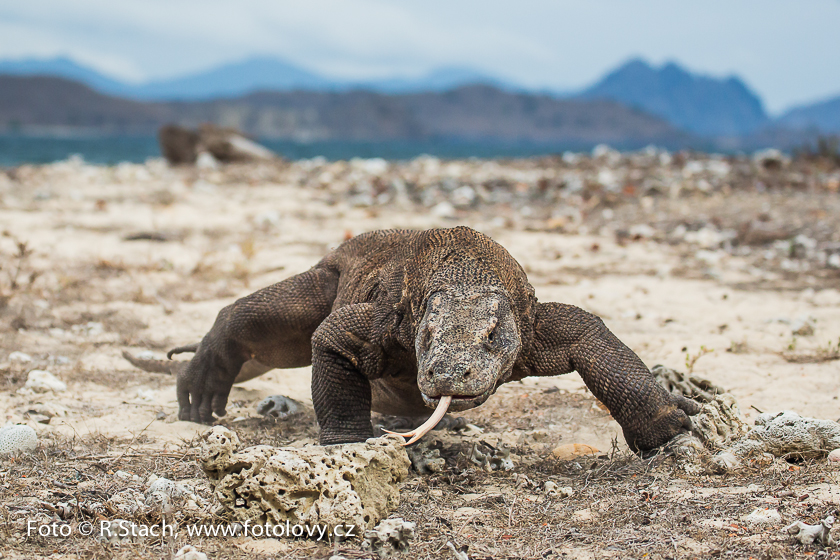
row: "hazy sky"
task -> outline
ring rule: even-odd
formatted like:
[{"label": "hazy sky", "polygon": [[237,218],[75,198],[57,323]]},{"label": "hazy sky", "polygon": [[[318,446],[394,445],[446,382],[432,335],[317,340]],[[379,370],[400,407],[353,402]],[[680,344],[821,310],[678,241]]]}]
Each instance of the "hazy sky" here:
[{"label": "hazy sky", "polygon": [[28,0],[0,2],[0,58],[65,55],[123,79],[139,80],[171,76],[255,55],[275,55],[324,74],[354,78],[418,74],[440,66],[467,66],[531,87],[569,90],[586,85],[628,58],[640,56],[656,63],[674,59],[695,71],[721,76],[736,73],[763,97],[769,111],[776,112],[795,104],[840,95],[840,0],[706,0],[699,2],[664,0],[421,0]]}]

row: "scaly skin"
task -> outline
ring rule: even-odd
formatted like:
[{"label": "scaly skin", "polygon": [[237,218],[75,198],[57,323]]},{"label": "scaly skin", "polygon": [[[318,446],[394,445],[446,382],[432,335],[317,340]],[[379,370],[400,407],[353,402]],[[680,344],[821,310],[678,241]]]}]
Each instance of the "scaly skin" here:
[{"label": "scaly skin", "polygon": [[497,243],[467,227],[421,231],[388,230],[366,233],[344,243],[308,271],[258,291],[222,309],[210,331],[196,347],[181,347],[196,354],[189,363],[176,371],[180,419],[212,424],[213,413],[222,417],[232,384],[246,372],[312,365],[312,395],[323,444],[358,442],[372,436],[370,410],[399,416],[429,414],[443,396],[453,396],[451,410],[464,410],[481,404],[503,383],[531,376],[559,375],[577,370],[593,394],[606,405],[621,426],[629,446],[638,452],[655,448],[692,426],[688,416],[699,412],[697,403],[669,393],[658,385],[643,362],[608,330],[599,318],[573,306],[538,302],[521,266]]}]

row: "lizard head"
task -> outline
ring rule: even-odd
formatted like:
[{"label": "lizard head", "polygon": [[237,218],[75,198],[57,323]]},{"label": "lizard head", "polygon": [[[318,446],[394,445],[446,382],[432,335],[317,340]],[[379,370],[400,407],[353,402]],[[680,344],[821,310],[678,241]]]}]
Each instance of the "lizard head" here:
[{"label": "lizard head", "polygon": [[417,332],[415,343],[418,367],[418,385],[427,406],[435,407],[443,396],[452,396],[449,409],[456,411],[469,409],[482,404],[509,375],[521,347],[520,335],[508,297],[502,290],[472,289],[449,289],[431,293],[426,300],[426,310]]}]

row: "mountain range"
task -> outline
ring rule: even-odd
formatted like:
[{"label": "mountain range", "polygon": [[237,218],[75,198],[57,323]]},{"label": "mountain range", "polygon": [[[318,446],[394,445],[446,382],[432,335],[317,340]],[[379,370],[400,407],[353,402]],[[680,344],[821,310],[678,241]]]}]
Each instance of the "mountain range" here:
[{"label": "mountain range", "polygon": [[578,146],[607,142],[617,146],[640,147],[650,143],[681,145],[691,138],[662,119],[608,100],[557,99],[550,96],[510,92],[486,85],[467,85],[443,92],[430,92],[386,94],[363,90],[313,92],[302,90],[257,92],[234,98],[205,100],[153,102],[125,99],[100,93],[78,82],[47,76],[0,76],[0,127],[25,130],[45,129],[150,134],[167,122],[195,128],[205,121],[236,128],[256,137],[305,141],[338,140],[372,141],[393,140],[432,140]]},{"label": "mountain range", "polygon": [[[392,105],[404,106],[412,96],[436,94],[441,97],[440,108],[446,106],[446,96],[477,84],[493,86],[481,91],[493,91],[544,108],[549,101],[573,103],[589,108],[588,102],[613,101],[629,109],[621,118],[643,113],[665,120],[672,128],[699,138],[732,139],[759,135],[771,128],[777,138],[779,130],[820,133],[840,133],[840,98],[795,108],[776,119],[770,118],[764,110],[760,97],[737,77],[717,78],[693,73],[672,62],[655,68],[640,58],[628,61],[592,85],[578,92],[540,94],[528,92],[514,84],[468,68],[440,68],[418,78],[398,77],[362,82],[330,78],[276,58],[256,57],[185,76],[137,84],[128,83],[111,78],[66,58],[0,61],[0,76],[44,76],[65,78],[85,85],[99,93],[136,102],[157,115],[179,102],[186,112],[198,114],[210,107],[236,107],[252,116],[262,110],[262,124],[259,133],[285,136],[289,129],[277,115],[282,97],[285,102],[294,99],[297,106],[309,105],[307,110],[337,110],[361,99],[374,100],[382,108]],[[111,124],[123,122],[101,114],[98,119]],[[103,107],[125,106],[114,100],[104,103]],[[466,107],[460,108],[470,114],[474,125],[478,116]],[[57,82],[36,82],[53,90]],[[32,106],[28,117],[14,119],[18,123],[30,122]],[[502,120],[500,114],[487,114],[483,118]],[[273,107],[273,117],[264,116],[268,106]],[[396,96],[401,99],[390,104],[387,96]],[[58,107],[73,101],[57,99]],[[307,94],[313,98],[308,104],[301,101]],[[317,120],[331,119],[319,113]],[[34,87],[35,82],[27,82],[27,87]],[[361,91],[376,95],[365,97]],[[311,128],[303,136],[314,134]],[[464,125],[465,119],[455,118]]]}]

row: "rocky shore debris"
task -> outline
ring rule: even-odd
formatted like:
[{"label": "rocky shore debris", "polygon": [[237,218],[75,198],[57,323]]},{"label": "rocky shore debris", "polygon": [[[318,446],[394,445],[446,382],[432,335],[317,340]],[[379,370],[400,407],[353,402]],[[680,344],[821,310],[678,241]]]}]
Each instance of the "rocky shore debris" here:
[{"label": "rocky shore debris", "polygon": [[27,376],[27,380],[23,388],[18,390],[18,394],[26,395],[30,395],[34,393],[56,393],[63,392],[67,390],[66,384],[49,371],[36,369],[29,372]]},{"label": "rocky shore debris", "polygon": [[175,125],[166,125],[159,130],[158,136],[161,152],[167,161],[172,164],[194,164],[207,168],[215,168],[217,162],[244,162],[266,160],[271,160],[277,157],[273,152],[251,140],[235,129],[218,127],[211,124],[203,124],[195,131]]},{"label": "rocky shore debris", "polygon": [[818,524],[812,525],[799,521],[785,527],[782,532],[793,536],[795,540],[804,545],[809,545],[817,542],[823,546],[827,547],[834,546],[836,542],[831,535],[830,532],[835,521],[834,516],[828,516]]},{"label": "rocky shore debris", "polygon": [[282,395],[273,395],[267,397],[257,404],[257,412],[264,416],[275,418],[282,420],[286,419],[297,414],[301,411],[300,403]]},{"label": "rocky shore debris", "polygon": [[363,550],[368,550],[376,554],[381,558],[391,558],[408,550],[411,541],[415,535],[416,524],[412,522],[407,522],[400,518],[392,518],[384,520],[372,530],[365,531],[362,546]]},{"label": "rocky shore debris", "polygon": [[[733,395],[707,381],[657,364],[651,371],[660,383],[668,390],[702,402],[701,410],[692,420],[694,434],[684,434],[673,439],[667,446],[687,472],[700,472],[723,473],[742,466],[742,461],[748,458],[770,464],[775,456],[796,460],[825,458],[840,447],[840,424],[832,421],[803,417],[794,412],[760,413],[751,429],[747,424]],[[710,452],[716,453],[712,458]]]},{"label": "rocky shore debris", "polygon": [[208,433],[201,452],[201,464],[213,487],[215,496],[236,521],[265,525],[300,524],[310,526],[325,525],[331,529],[351,523],[360,529],[372,527],[396,508],[399,502],[398,486],[408,475],[410,462],[399,438],[390,437],[374,438],[362,443],[296,448],[279,448],[261,445],[237,451],[240,442],[235,433],[217,425]]}]

